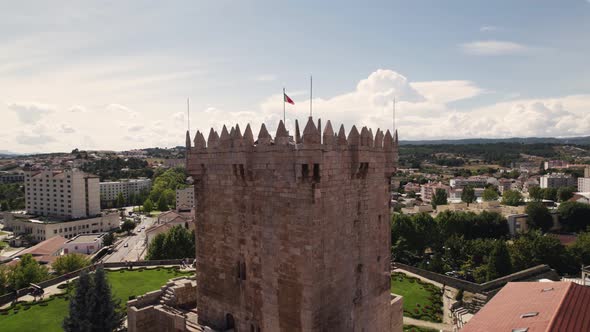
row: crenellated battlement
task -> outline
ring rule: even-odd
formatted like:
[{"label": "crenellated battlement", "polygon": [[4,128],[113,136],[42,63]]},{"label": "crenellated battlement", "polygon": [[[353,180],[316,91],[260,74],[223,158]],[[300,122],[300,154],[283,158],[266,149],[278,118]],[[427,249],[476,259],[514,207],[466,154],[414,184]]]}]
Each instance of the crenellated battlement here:
[{"label": "crenellated battlement", "polygon": [[[397,132],[392,136],[389,130],[384,133],[378,128],[374,136],[371,128],[363,127],[359,133],[357,127],[353,125],[347,137],[343,124],[335,134],[330,120],[326,124],[322,134],[310,116],[301,136],[298,121],[296,120],[295,136],[290,136],[282,120],[280,121],[274,139],[269,133],[264,123],[261,127],[255,141],[250,124],[247,125],[243,135],[238,124],[228,130],[226,126],[222,126],[221,135],[211,127],[206,141],[203,134],[198,130],[192,142],[188,130],[187,135],[186,147],[191,153],[209,149],[228,150],[248,150],[262,146],[273,146],[294,145],[297,150],[308,147],[318,148],[321,144],[323,149],[334,149],[339,146],[347,146],[351,148],[366,147],[393,151],[398,147]],[[317,125],[322,125],[320,119]]]},{"label": "crenellated battlement", "polygon": [[398,144],[397,131],[392,135],[388,129],[385,133],[378,128],[374,135],[372,129],[363,126],[360,131],[354,125],[346,136],[344,126],[340,125],[338,133],[334,132],[331,121],[327,121],[323,130],[320,132],[321,120],[316,125],[310,116],[301,135],[298,121],[295,121],[295,136],[290,136],[284,124],[281,120],[273,138],[263,123],[255,140],[250,124],[246,125],[243,135],[238,125],[229,129],[224,125],[221,130],[221,135],[211,127],[206,141],[204,134],[198,130],[191,143],[190,135],[187,130],[187,165],[189,172],[198,174],[205,170],[209,165],[235,164],[244,166],[254,164],[258,161],[263,161],[267,164],[279,164],[283,163],[308,164],[312,167],[316,164],[322,164],[325,158],[351,161],[351,172],[356,173],[358,167],[365,167],[369,164],[374,167],[383,168],[384,173],[392,173],[397,165],[398,157]]}]

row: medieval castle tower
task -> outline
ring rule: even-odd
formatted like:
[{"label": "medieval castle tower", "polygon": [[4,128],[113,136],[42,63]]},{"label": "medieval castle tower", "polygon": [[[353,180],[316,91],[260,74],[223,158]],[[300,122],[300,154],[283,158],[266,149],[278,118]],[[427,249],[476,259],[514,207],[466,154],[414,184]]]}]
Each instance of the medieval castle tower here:
[{"label": "medieval castle tower", "polygon": [[201,323],[220,330],[235,328],[238,332],[311,331],[391,331],[396,319],[391,310],[390,279],[390,236],[389,183],[397,162],[397,136],[377,130],[375,134],[365,127],[359,132],[354,126],[347,137],[342,125],[336,135],[329,120],[322,134],[320,120],[316,126],[310,116],[301,136],[297,125],[295,138],[290,138],[282,121],[273,139],[263,124],[256,141],[249,124],[242,134],[239,126],[223,129],[220,135],[211,128],[207,141],[199,131],[192,142],[187,131],[187,171],[194,178],[196,206],[198,314]]}]

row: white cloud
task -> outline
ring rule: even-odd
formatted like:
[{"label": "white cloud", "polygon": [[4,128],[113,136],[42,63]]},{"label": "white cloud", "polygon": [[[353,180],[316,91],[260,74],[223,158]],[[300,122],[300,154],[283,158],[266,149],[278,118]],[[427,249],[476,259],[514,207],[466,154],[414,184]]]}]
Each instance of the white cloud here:
[{"label": "white cloud", "polygon": [[468,43],[461,44],[460,47],[465,53],[475,55],[497,56],[500,55],[512,55],[525,54],[531,51],[531,48],[525,45],[508,41],[488,40],[486,41],[476,41]]},{"label": "white cloud", "polygon": [[271,81],[275,81],[277,79],[276,75],[268,74],[263,74],[265,75],[260,75],[255,78],[256,81],[267,82]]},{"label": "white cloud", "polygon": [[500,29],[496,26],[488,25],[484,25],[486,26],[481,26],[480,29],[481,32],[491,32],[499,30]]},{"label": "white cloud", "polygon": [[76,130],[72,127],[66,124],[62,124],[60,127],[60,131],[63,133],[67,134],[71,134],[76,132]]},{"label": "white cloud", "polygon": [[33,102],[15,102],[7,105],[9,109],[13,110],[16,114],[18,118],[22,123],[29,124],[33,124],[40,120],[44,116],[50,113],[55,111],[54,106]]},{"label": "white cloud", "polygon": [[67,110],[72,113],[86,113],[89,111],[86,108],[80,105],[74,105]]},{"label": "white cloud", "polygon": [[428,100],[439,103],[446,103],[458,100],[466,99],[474,97],[484,92],[484,90],[478,87],[472,81],[458,80],[453,81],[441,81],[419,82],[411,83],[411,86],[428,99]]}]

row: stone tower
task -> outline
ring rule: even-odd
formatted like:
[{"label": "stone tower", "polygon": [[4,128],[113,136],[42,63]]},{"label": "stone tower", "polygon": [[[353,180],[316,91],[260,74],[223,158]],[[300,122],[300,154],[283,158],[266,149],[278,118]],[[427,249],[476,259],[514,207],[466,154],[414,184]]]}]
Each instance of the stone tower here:
[{"label": "stone tower", "polygon": [[309,331],[390,331],[393,324],[390,289],[390,237],[389,182],[397,162],[397,136],[377,130],[375,134],[364,126],[360,133],[354,125],[347,137],[343,125],[336,134],[329,120],[322,133],[310,117],[301,135],[297,124],[295,138],[290,137],[281,120],[273,140],[263,124],[255,141],[249,124],[242,133],[238,125],[229,130],[224,126],[220,135],[211,128],[207,141],[202,133],[197,132],[192,143],[187,132],[187,170],[194,180],[196,207],[198,312],[200,323],[222,330],[233,328],[240,332]]}]

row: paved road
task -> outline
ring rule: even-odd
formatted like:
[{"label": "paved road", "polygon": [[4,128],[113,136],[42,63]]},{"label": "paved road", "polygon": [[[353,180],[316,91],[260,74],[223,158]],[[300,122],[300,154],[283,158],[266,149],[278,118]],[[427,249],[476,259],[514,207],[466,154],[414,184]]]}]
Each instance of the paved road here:
[{"label": "paved road", "polygon": [[131,236],[125,237],[117,244],[114,253],[104,259],[104,262],[113,262],[136,261],[142,259],[145,255],[145,230],[154,224],[157,218],[143,217],[141,223],[136,227]]}]

